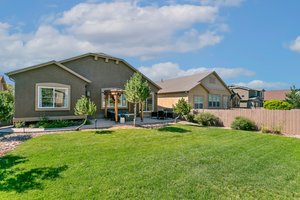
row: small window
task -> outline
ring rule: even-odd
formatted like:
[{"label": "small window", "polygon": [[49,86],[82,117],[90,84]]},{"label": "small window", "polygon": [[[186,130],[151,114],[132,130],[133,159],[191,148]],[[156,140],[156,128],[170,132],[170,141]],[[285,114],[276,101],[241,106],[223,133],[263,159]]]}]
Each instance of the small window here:
[{"label": "small window", "polygon": [[211,95],[210,93],[209,98],[209,107],[212,108],[219,108],[220,106],[220,95]]},{"label": "small window", "polygon": [[149,111],[154,111],[154,93],[151,93],[150,95],[146,100],[144,104],[144,111],[149,112],[147,111],[151,112]]},{"label": "small window", "polygon": [[69,88],[59,87],[58,87],[38,86],[38,108],[40,109],[47,108],[45,109],[58,108],[68,108],[69,106]]},{"label": "small window", "polygon": [[194,96],[194,109],[202,109],[203,107],[203,97],[199,96]]}]

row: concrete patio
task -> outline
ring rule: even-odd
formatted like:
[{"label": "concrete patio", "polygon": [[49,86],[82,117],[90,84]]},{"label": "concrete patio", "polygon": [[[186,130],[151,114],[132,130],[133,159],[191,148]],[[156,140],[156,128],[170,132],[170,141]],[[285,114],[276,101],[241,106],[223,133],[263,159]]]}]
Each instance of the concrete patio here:
[{"label": "concrete patio", "polygon": [[[4,127],[0,128],[0,134],[9,133],[30,133],[51,132],[56,132],[73,131],[78,127],[76,126],[67,127],[61,128],[14,128],[11,126],[7,126],[9,127]],[[119,123],[115,123],[115,122],[110,120],[101,118],[102,119],[97,119],[96,123],[95,124],[95,120],[92,119],[90,125],[84,125],[81,130],[92,129],[100,129],[116,127],[124,127],[133,126],[133,121],[128,121],[123,124]],[[163,119],[144,118],[143,122],[140,121],[140,117],[139,119],[138,117],[136,122],[137,126],[145,127],[149,127],[157,125],[166,124],[174,122],[174,119],[167,119],[161,120]]]}]

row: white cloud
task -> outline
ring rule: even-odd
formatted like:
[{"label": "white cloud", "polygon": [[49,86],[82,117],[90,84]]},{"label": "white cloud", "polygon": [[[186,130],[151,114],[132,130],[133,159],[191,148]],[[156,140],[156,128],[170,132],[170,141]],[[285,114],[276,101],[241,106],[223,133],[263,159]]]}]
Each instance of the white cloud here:
[{"label": "white cloud", "polygon": [[222,6],[238,6],[245,0],[200,0],[201,4],[204,5]]},{"label": "white cloud", "polygon": [[175,78],[176,77],[191,75],[198,73],[210,71],[215,71],[224,79],[229,79],[238,77],[243,76],[247,76],[247,77],[256,75],[254,74],[256,73],[252,71],[244,68],[229,68],[221,67],[209,68],[203,67],[193,68],[185,70],[180,68],[179,64],[170,62],[164,62],[166,63],[161,63],[155,64],[150,67],[141,66],[138,70],[145,74],[150,78],[157,81],[163,79]]},{"label": "white cloud", "polygon": [[257,89],[286,89],[290,87],[290,85],[286,83],[280,82],[268,82],[260,80],[254,80],[247,83],[242,82],[234,84],[235,85],[245,86],[250,88]]},{"label": "white cloud", "polygon": [[[220,30],[211,28],[215,24],[218,17],[218,7],[209,5],[175,4],[160,6],[141,6],[131,1],[117,1],[108,3],[81,3],[76,5],[72,8],[60,14],[52,15],[44,19],[42,24],[36,30],[29,33],[19,32],[13,31],[13,26],[6,23],[0,23],[0,72],[6,72],[13,69],[54,59],[60,59],[85,52],[103,52],[117,56],[146,58],[153,57],[169,52],[187,52],[194,51],[209,46],[217,44],[222,41],[223,36],[219,34]],[[200,28],[195,28],[199,23],[208,25]]]},{"label": "white cloud", "polygon": [[300,52],[300,36],[299,36],[292,42],[291,42],[289,46],[290,50],[298,52]]}]

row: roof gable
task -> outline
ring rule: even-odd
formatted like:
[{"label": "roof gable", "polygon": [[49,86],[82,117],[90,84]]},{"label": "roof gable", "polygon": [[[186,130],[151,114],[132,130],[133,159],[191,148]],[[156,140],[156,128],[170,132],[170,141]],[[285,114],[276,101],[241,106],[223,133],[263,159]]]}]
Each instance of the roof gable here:
[{"label": "roof gable", "polygon": [[227,90],[231,93],[227,86],[224,82],[215,71],[209,71],[201,73],[200,73],[188,76],[180,77],[172,79],[166,80],[164,80],[156,83],[162,88],[159,92],[160,93],[168,93],[181,92],[185,92],[189,91],[195,87],[200,84],[203,86],[201,83],[204,79],[212,74],[214,74],[216,77]]},{"label": "roof gable", "polygon": [[12,76],[16,74],[22,73],[28,71],[40,68],[54,64],[55,65],[56,65],[66,71],[83,80],[88,83],[92,82],[91,81],[77,73],[68,68],[60,63],[55,61],[54,59],[53,61],[51,61],[37,65],[32,66],[25,68],[17,70],[7,73],[7,76],[11,77]]}]

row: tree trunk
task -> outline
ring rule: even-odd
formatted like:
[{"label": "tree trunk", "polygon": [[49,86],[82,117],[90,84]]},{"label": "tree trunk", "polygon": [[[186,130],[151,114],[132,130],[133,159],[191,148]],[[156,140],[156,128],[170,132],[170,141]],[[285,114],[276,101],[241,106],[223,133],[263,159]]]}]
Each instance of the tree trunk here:
[{"label": "tree trunk", "polygon": [[86,115],[85,118],[82,124],[78,126],[75,130],[78,131],[86,124],[87,120],[88,115],[87,117]]},{"label": "tree trunk", "polygon": [[141,117],[141,122],[143,122],[144,116],[144,112],[143,111],[144,107],[143,103],[140,103],[141,114],[140,119]]},{"label": "tree trunk", "polygon": [[133,123],[135,127],[136,125],[136,113],[137,107],[137,103],[134,103],[134,118]]}]

